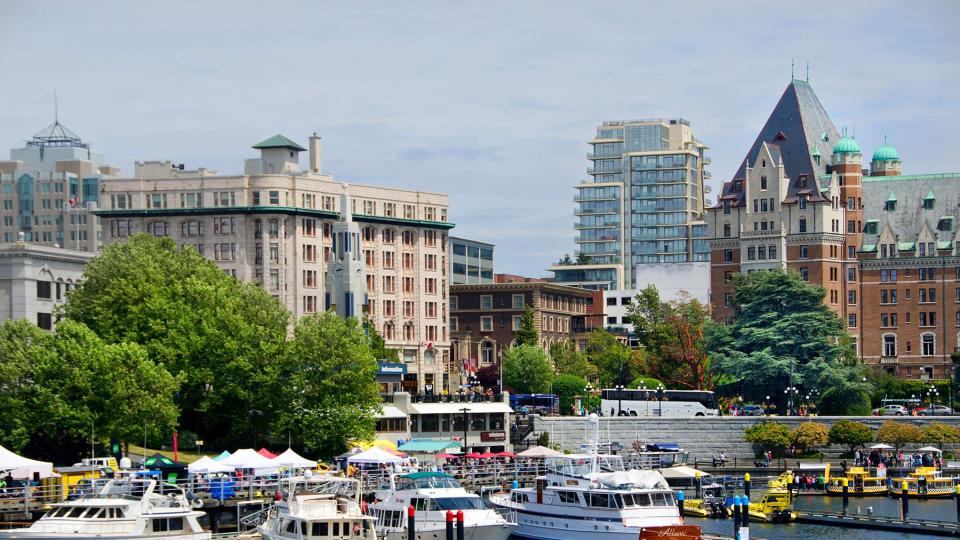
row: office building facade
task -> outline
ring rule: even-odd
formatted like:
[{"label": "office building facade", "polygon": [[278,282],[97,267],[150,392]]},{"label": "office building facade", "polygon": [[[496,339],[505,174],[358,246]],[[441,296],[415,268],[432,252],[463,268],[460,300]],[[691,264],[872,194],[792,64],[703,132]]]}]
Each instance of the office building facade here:
[{"label": "office building facade", "polygon": [[485,284],[494,282],[494,244],[450,236],[450,284]]},{"label": "office building facade", "polygon": [[310,137],[309,169],[301,169],[300,153],[307,150],[279,134],[254,146],[261,157],[245,160],[243,175],[220,175],[208,169],[189,170],[166,162],[137,162],[134,177],[101,181],[101,216],[105,242],[120,242],[139,232],[172,238],[179,246],[194,248],[236,279],[259,283],[297,317],[323,311],[327,307],[328,271],[335,249],[334,230],[340,226],[347,233],[352,227],[341,220],[343,199],[349,200],[352,225],[359,230],[359,253],[361,265],[346,265],[352,272],[361,267],[367,302],[354,305],[354,312],[362,308],[386,341],[386,347],[399,351],[396,361],[406,366],[401,387],[412,392],[438,393],[450,387],[452,374],[447,315],[448,267],[448,200],[447,195],[341,183],[321,171],[319,137]]},{"label": "office building facade", "polygon": [[592,288],[617,289],[634,288],[638,280],[634,268],[644,264],[707,261],[709,257],[706,226],[702,221],[708,189],[705,182],[710,176],[706,168],[710,162],[706,155],[707,146],[696,139],[689,122],[683,119],[650,119],[605,122],[597,128],[596,137],[589,142],[593,149],[587,156],[592,163],[588,170],[589,180],[576,186],[576,261],[562,260],[551,268],[559,282]]}]

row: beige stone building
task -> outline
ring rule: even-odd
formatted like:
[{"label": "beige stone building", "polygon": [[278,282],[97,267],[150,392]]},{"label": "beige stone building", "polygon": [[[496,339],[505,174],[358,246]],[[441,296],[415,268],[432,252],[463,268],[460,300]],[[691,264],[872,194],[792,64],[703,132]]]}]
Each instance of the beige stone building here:
[{"label": "beige stone building", "polygon": [[[101,181],[100,203],[104,243],[119,242],[139,232],[170,237],[181,246],[193,248],[216,263],[224,272],[241,280],[259,282],[297,317],[322,311],[331,304],[326,297],[327,264],[331,257],[333,224],[339,219],[343,185],[321,170],[319,136],[310,137],[309,168],[301,169],[299,155],[307,149],[279,134],[254,146],[261,157],[244,161],[244,175],[221,175],[206,169],[189,170],[169,162],[137,162],[134,177]],[[448,323],[447,233],[454,225],[448,222],[448,197],[443,194],[359,185],[351,182],[347,188],[354,220],[360,227],[369,317],[399,358],[382,360],[403,363],[408,367],[402,387],[409,391],[438,393],[452,386]]]}]

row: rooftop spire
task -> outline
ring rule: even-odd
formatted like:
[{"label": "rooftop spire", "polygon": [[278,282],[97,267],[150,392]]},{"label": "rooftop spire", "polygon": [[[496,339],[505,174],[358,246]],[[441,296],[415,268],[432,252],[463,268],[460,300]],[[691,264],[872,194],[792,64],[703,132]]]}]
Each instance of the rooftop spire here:
[{"label": "rooftop spire", "polygon": [[809,79],[810,79],[809,75],[810,71],[810,65],[808,61],[806,64],[806,82],[809,83]]},{"label": "rooftop spire", "polygon": [[794,80],[795,78],[795,64],[794,59],[791,59],[791,80]]}]

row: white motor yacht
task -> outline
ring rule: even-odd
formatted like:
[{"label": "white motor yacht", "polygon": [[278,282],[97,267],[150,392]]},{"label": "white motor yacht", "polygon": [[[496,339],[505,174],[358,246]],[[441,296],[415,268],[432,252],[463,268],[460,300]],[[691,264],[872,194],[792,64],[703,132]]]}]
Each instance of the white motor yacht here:
[{"label": "white motor yacht", "polygon": [[51,509],[37,521],[27,528],[0,530],[0,539],[24,539],[37,540],[71,538],[95,538],[103,540],[146,538],[161,540],[209,540],[212,535],[201,528],[198,519],[204,513],[193,510],[183,490],[151,479],[127,478],[111,480],[97,492],[83,495],[68,502],[53,504]]},{"label": "white motor yacht", "polygon": [[546,475],[538,478],[535,487],[514,489],[510,493],[491,495],[491,501],[496,507],[516,511],[518,525],[512,534],[524,538],[548,540],[590,540],[598,538],[616,540],[634,540],[646,538],[679,539],[700,538],[699,527],[684,525],[671,490],[659,472],[648,470],[625,470],[620,456],[597,454],[596,415],[591,415],[590,421],[594,424],[594,438],[590,453],[546,458]]},{"label": "white motor yacht", "polygon": [[478,495],[467,492],[453,476],[442,472],[416,472],[391,476],[389,488],[375,491],[376,500],[369,505],[369,510],[377,519],[377,527],[382,537],[388,540],[407,540],[408,507],[413,506],[415,511],[416,540],[441,540],[445,538],[447,511],[458,514],[462,511],[465,540],[506,540],[517,525],[510,511],[498,512]]},{"label": "white motor yacht", "polygon": [[360,491],[358,482],[353,479],[329,476],[324,477],[293,480],[284,499],[271,506],[263,523],[256,528],[264,540],[293,540],[341,538],[349,538],[355,540],[377,540],[375,518],[363,514],[360,505]]}]

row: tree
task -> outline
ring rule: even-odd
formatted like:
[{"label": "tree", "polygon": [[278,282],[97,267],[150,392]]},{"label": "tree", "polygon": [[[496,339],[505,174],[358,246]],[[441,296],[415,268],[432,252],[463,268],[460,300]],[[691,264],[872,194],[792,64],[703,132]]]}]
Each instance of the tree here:
[{"label": "tree", "polygon": [[576,259],[576,264],[579,265],[583,265],[590,264],[591,260],[589,256],[584,253],[578,253]]},{"label": "tree", "polygon": [[751,426],[745,430],[745,439],[746,441],[759,446],[764,450],[770,450],[777,456],[782,456],[784,449],[791,444],[791,433],[789,429],[786,425],[774,422],[763,422]]},{"label": "tree", "polygon": [[709,369],[704,330],[709,318],[708,308],[685,293],[675,300],[667,302],[662,301],[655,285],[650,285],[638,293],[628,309],[629,317],[642,346],[647,352],[641,369],[645,373],[668,382],[671,386],[698,389],[712,388],[712,375]]},{"label": "tree", "polygon": [[130,343],[106,344],[81,322],[60,321],[55,333],[44,332],[26,321],[9,321],[0,327],[0,377],[4,390],[0,395],[0,413],[3,417],[4,444],[37,457],[60,461],[74,461],[89,449],[91,430],[100,441],[113,436],[125,441],[137,438],[145,429],[168,431],[174,427],[178,412],[173,400],[178,382],[162,367],[150,361],[142,347]]},{"label": "tree", "polygon": [[807,284],[794,271],[770,270],[734,276],[734,322],[728,326],[715,325],[710,328],[708,340],[713,369],[719,375],[729,376],[738,381],[745,397],[754,401],[762,400],[765,395],[777,396],[781,406],[786,404],[784,389],[791,385],[804,391],[819,389],[825,396],[829,389],[836,388],[843,393],[868,391],[871,386],[862,382],[866,370],[855,357],[843,324],[834,312],[823,303],[824,288]]},{"label": "tree", "polygon": [[643,376],[639,376],[633,380],[630,384],[630,388],[640,388],[645,386],[648,389],[655,389],[658,385],[662,385],[666,387],[661,380],[651,377]]},{"label": "tree", "polygon": [[476,372],[476,376],[481,386],[485,388],[494,388],[498,386],[499,382],[499,367],[496,363],[479,368]]},{"label": "tree", "polygon": [[814,422],[802,422],[797,427],[792,430],[790,435],[792,444],[796,447],[804,451],[813,449],[827,445],[829,442],[829,431],[827,427],[822,424]]},{"label": "tree", "polygon": [[550,358],[554,364],[555,374],[560,375],[565,374],[590,379],[596,376],[597,372],[596,367],[591,364],[584,353],[578,350],[573,340],[568,340],[554,343],[550,347]]},{"label": "tree", "polygon": [[876,433],[876,440],[880,442],[889,444],[895,446],[895,451],[899,451],[903,445],[919,442],[923,439],[923,434],[920,428],[911,423],[892,420],[888,420],[882,424]]},{"label": "tree", "polygon": [[355,318],[341,319],[331,312],[302,317],[296,324],[293,337],[283,357],[277,391],[284,406],[273,412],[277,417],[278,428],[288,431],[302,443],[305,448],[323,455],[330,455],[344,451],[348,441],[370,439],[374,434],[376,415],[382,406],[378,387],[375,381],[377,364],[366,336]]},{"label": "tree", "polygon": [[873,433],[869,426],[863,423],[844,419],[833,424],[828,431],[828,437],[829,443],[849,446],[849,453],[853,453],[857,447],[862,446],[873,441]]},{"label": "tree", "polygon": [[512,389],[518,393],[546,393],[550,390],[553,377],[553,367],[542,349],[534,345],[520,345],[509,348],[504,356],[503,367],[503,378],[504,386]]},{"label": "tree", "polygon": [[558,396],[559,400],[560,415],[573,415],[575,400],[578,395],[583,395],[587,382],[585,379],[574,375],[567,374],[563,374],[556,377],[553,382],[552,388],[552,392]]},{"label": "tree", "polygon": [[143,346],[152,360],[183,381],[176,401],[182,410],[179,424],[220,446],[231,446],[248,442],[255,418],[249,411],[267,411],[282,408],[272,392],[262,391],[275,383],[277,362],[285,347],[289,312],[259,285],[242,283],[231,277],[191,248],[180,249],[171,239],[139,234],[124,243],[112,244],[87,264],[84,282],[69,294],[63,313],[66,318],[83,322],[107,343],[135,343]]},{"label": "tree", "polygon": [[514,345],[518,346],[523,345],[527,345],[540,346],[540,341],[539,333],[535,324],[533,311],[530,306],[524,306],[520,321],[519,328],[515,334]]},{"label": "tree", "polygon": [[922,429],[921,441],[934,444],[941,448],[945,444],[953,444],[960,443],[960,428],[949,424],[934,421]]},{"label": "tree", "polygon": [[629,348],[616,339],[614,335],[602,329],[595,329],[590,335],[587,342],[586,355],[591,364],[597,367],[600,386],[609,387],[615,384],[621,384],[632,378],[631,371],[631,362],[632,356]]}]

